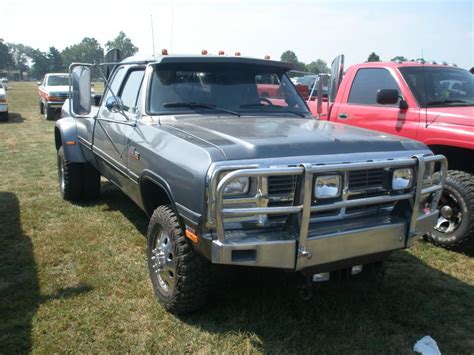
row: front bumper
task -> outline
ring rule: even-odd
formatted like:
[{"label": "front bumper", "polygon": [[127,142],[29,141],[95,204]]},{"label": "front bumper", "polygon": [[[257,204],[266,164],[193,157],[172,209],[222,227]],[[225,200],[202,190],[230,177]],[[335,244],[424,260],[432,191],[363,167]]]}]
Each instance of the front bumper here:
[{"label": "front bumper", "polygon": [[0,112],[8,112],[8,104],[0,104]]},{"label": "front bumper", "polygon": [[[291,270],[301,270],[344,260],[355,259],[364,256],[379,254],[409,247],[415,240],[428,232],[436,223],[439,214],[436,208],[445,181],[447,170],[447,163],[445,157],[439,156],[417,156],[413,158],[379,162],[369,162],[349,164],[315,165],[306,164],[293,167],[240,169],[227,174],[217,185],[215,193],[215,222],[217,238],[212,241],[212,262],[218,264],[244,265],[251,266],[279,268]],[[313,190],[314,176],[320,173],[339,172],[346,174],[352,170],[386,167],[404,167],[409,166],[415,169],[415,185],[412,189],[401,194],[367,197],[354,200],[344,198],[340,201],[319,206],[313,204]],[[301,196],[293,206],[277,207],[227,207],[222,193],[226,185],[235,178],[245,176],[257,178],[275,175],[280,176],[289,174],[302,176]],[[403,211],[397,215],[353,220],[341,219],[339,223],[331,228],[322,229],[317,223],[311,223],[311,213],[337,208],[348,208],[360,205],[368,205],[392,201],[403,202],[410,211]],[[283,213],[297,215],[297,228],[283,228],[278,231],[265,229],[243,230],[226,230],[224,219],[264,214],[277,215]],[[432,162],[439,164],[440,183],[423,188],[423,179],[426,164]],[[421,203],[422,197],[430,196],[429,208],[422,208]]]}]

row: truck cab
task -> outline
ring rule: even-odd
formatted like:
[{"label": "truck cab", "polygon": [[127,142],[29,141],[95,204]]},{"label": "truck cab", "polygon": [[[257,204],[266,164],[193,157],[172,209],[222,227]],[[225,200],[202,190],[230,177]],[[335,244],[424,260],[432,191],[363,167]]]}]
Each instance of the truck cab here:
[{"label": "truck cab", "polygon": [[386,133],[418,140],[429,146],[434,152],[443,154],[448,157],[450,168],[447,186],[440,205],[441,214],[436,227],[427,237],[435,243],[446,246],[455,246],[474,237],[474,144],[474,76],[467,71],[451,65],[428,63],[422,60],[411,62],[369,62],[352,66],[343,73],[343,57],[339,56],[333,63],[333,74],[336,79],[332,82],[330,102],[318,113],[317,102],[309,102],[310,109],[320,119],[375,130]]}]

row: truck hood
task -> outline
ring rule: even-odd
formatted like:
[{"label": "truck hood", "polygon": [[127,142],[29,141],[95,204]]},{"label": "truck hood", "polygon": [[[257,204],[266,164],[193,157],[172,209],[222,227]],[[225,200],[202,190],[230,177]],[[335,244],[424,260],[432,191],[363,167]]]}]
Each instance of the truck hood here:
[{"label": "truck hood", "polygon": [[392,151],[417,150],[427,150],[426,146],[421,143],[408,139],[346,125],[311,119],[306,119],[275,117],[242,117],[194,116],[182,117],[177,119],[167,118],[161,120],[161,127],[172,133],[190,141],[200,140],[204,144],[218,148],[223,154],[225,158],[230,160],[272,158],[290,156],[316,155]]},{"label": "truck hood", "polygon": [[427,120],[429,125],[439,123],[452,124],[473,127],[474,125],[474,106],[464,106],[462,107],[453,107],[431,108],[427,108]]}]

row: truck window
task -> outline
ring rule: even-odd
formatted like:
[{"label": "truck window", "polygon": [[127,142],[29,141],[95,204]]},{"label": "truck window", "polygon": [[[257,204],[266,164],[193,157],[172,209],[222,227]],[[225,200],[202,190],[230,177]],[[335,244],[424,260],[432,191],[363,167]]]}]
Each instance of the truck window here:
[{"label": "truck window", "polygon": [[395,89],[400,91],[394,79],[388,70],[381,68],[363,68],[358,70],[351,87],[351,89],[347,103],[369,105],[377,105],[376,98],[377,92],[382,89]]},{"label": "truck window", "polygon": [[219,65],[196,63],[178,67],[174,65],[157,66],[151,80],[151,85],[148,108],[150,114],[166,114],[185,113],[198,110],[194,107],[188,108],[175,104],[186,103],[198,103],[204,105],[214,106],[248,115],[273,115],[290,111],[294,113],[303,114],[308,113],[307,107],[282,69],[277,67],[271,67],[248,65],[223,64]]},{"label": "truck window", "polygon": [[126,73],[126,71],[124,67],[120,67],[114,73],[110,83],[109,88],[106,93],[103,101],[105,103],[108,98],[113,95],[113,94],[118,95],[121,84]]},{"label": "truck window", "polygon": [[143,80],[144,74],[144,69],[140,69],[138,70],[134,70],[129,73],[119,95],[123,102],[125,109],[129,111],[133,112],[136,107],[137,100],[140,87]]},{"label": "truck window", "polygon": [[459,68],[445,67],[415,66],[413,67],[401,67],[400,71],[415,97],[421,107],[438,107],[461,106],[470,106],[474,105],[474,76],[467,71]]}]

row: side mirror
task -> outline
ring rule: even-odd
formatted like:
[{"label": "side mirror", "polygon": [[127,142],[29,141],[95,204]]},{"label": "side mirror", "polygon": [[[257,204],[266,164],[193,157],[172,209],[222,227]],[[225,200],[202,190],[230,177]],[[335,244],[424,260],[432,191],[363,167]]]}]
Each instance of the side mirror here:
[{"label": "side mirror", "polygon": [[91,110],[91,71],[89,67],[83,66],[81,65],[73,67],[70,73],[71,86],[72,94],[72,116],[84,116],[90,114]]},{"label": "side mirror", "polygon": [[322,107],[324,99],[325,96],[327,97],[327,93],[326,95],[324,93],[323,91],[325,82],[327,84],[330,78],[327,74],[320,74],[318,75],[317,88],[317,112],[319,115],[323,112]]},{"label": "side mirror", "polygon": [[42,81],[37,81],[37,85],[40,86],[42,83]]},{"label": "side mirror", "polygon": [[122,109],[123,103],[121,99],[121,98],[114,96],[110,96],[106,101],[105,107],[111,112],[115,113],[121,111]]},{"label": "side mirror", "polygon": [[386,105],[395,104],[398,102],[400,96],[398,92],[398,90],[392,89],[382,89],[377,92],[376,100],[378,104]]}]

